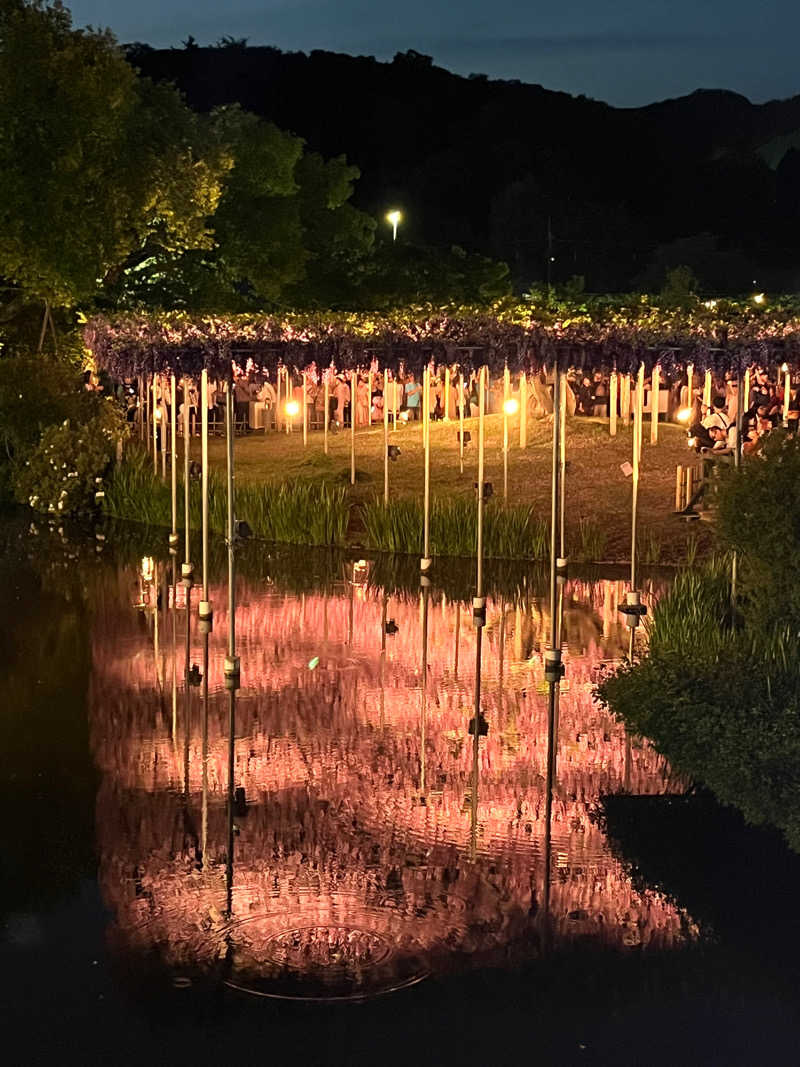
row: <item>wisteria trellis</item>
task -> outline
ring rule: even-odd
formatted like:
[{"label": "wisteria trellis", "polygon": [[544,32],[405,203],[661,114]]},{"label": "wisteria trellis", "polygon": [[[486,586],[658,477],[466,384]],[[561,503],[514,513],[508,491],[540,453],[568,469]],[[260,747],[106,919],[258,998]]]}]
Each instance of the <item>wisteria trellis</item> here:
[{"label": "wisteria trellis", "polygon": [[659,363],[665,371],[692,363],[696,369],[723,371],[756,362],[767,364],[800,362],[800,304],[786,299],[761,308],[749,302],[721,302],[712,308],[700,303],[689,310],[665,309],[642,297],[625,305],[613,300],[575,309],[503,304],[489,310],[470,307],[406,309],[380,313],[329,312],[194,316],[180,312],[94,317],[85,326],[84,339],[98,366],[116,377],[167,371],[196,376],[203,368],[221,377],[228,373],[233,362],[251,367],[256,374],[272,374],[279,364],[299,369],[334,365],[338,370],[367,369],[374,361],[395,371],[401,363],[415,372],[428,362],[458,364],[467,369],[486,364],[492,372],[531,370],[554,364],[633,371]]}]

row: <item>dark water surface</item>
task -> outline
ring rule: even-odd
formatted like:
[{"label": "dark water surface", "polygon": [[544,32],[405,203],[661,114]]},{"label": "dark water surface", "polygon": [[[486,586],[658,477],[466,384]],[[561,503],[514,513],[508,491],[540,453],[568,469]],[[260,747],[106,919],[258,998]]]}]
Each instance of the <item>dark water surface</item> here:
[{"label": "dark water surface", "polygon": [[[747,937],[769,884],[737,924],[714,927],[714,914],[695,915],[670,885],[688,831],[684,814],[676,847],[665,816],[687,788],[648,744],[631,738],[592,698],[593,683],[622,656],[627,637],[616,610],[626,587],[616,576],[569,580],[564,602],[566,676],[561,685],[556,778],[547,804],[548,714],[542,660],[550,621],[541,574],[503,574],[489,600],[481,670],[486,737],[472,733],[477,638],[466,593],[472,568],[453,568],[425,595],[384,564],[354,569],[353,562],[311,553],[270,555],[254,546],[237,585],[237,629],[243,682],[233,701],[223,682],[227,591],[221,580],[212,583],[215,623],[205,651],[193,592],[187,639],[186,589],[174,583],[170,561],[87,541],[9,527],[4,536],[0,686],[3,814],[0,898],[4,1011],[20,1043],[19,1063],[49,1061],[55,1052],[73,1062],[390,1062],[758,1062],[789,1052],[797,1035],[796,964],[761,913],[758,938]],[[671,859],[652,884],[625,845],[627,815],[605,831],[604,797],[632,797],[631,840]],[[731,870],[753,881],[755,858],[733,837]],[[691,863],[706,887],[701,855]]]}]

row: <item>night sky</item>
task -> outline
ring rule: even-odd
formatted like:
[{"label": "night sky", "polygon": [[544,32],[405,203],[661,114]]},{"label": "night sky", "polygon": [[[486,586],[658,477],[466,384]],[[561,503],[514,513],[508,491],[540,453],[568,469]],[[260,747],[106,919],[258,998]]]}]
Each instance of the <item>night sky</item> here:
[{"label": "night sky", "polygon": [[385,58],[410,48],[433,56],[436,63],[462,74],[485,73],[492,77],[513,78],[604,100],[620,106],[634,106],[704,88],[734,89],[756,102],[800,94],[800,71],[796,59],[800,20],[799,0],[570,0],[552,3],[518,0],[227,0],[83,0],[68,0],[76,25],[110,26],[121,42],[141,41],[159,47],[177,46],[191,33],[199,44],[211,44],[226,35],[248,38],[249,44],[271,44],[287,50],[325,49]]}]

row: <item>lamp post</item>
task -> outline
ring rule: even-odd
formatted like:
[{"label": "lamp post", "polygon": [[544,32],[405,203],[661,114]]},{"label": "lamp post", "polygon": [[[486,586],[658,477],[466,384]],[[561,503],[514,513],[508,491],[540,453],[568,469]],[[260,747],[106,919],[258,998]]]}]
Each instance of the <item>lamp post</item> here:
[{"label": "lamp post", "polygon": [[399,223],[402,221],[402,214],[398,209],[393,209],[386,214],[386,219],[392,227],[392,233],[393,243],[396,242],[397,232]]}]

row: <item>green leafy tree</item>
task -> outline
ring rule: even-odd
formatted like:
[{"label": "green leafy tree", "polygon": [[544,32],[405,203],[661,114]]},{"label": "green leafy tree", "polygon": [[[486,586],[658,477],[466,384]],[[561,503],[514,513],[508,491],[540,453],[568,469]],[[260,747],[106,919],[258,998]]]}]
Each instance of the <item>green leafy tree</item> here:
[{"label": "green leafy tree", "polygon": [[233,310],[287,304],[298,306],[333,306],[350,299],[374,240],[375,221],[349,204],[359,172],[342,157],[326,161],[318,154],[304,152],[303,140],[235,107],[221,109],[212,116],[211,128],[220,152],[229,154],[233,162],[213,217],[207,221],[214,234],[214,248],[171,253],[162,248],[127,269],[119,294],[120,302]]},{"label": "green leafy tree", "polygon": [[213,241],[208,222],[221,195],[223,177],[231,162],[174,90],[137,77],[107,31],[73,30],[69,13],[59,2],[49,5],[39,0],[0,0],[0,274],[27,298],[66,308],[92,299],[101,281],[111,279],[125,266],[150,255],[154,248],[172,253],[190,248],[209,248]]}]

